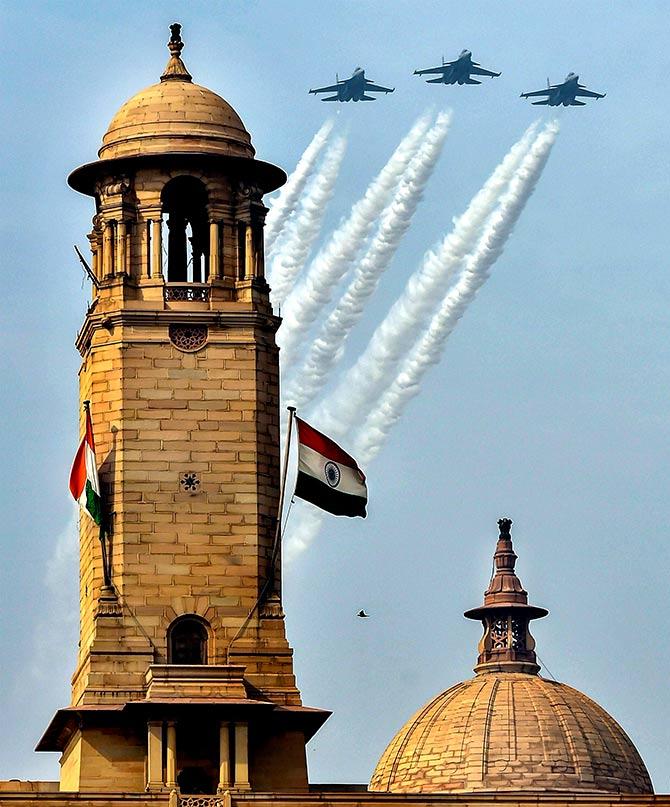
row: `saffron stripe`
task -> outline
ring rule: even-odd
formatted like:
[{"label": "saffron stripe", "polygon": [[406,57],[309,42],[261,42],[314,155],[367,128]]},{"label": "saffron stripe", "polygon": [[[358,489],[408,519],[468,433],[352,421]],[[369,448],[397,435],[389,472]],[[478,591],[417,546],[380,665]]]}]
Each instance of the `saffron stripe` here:
[{"label": "saffron stripe", "polygon": [[300,443],[308,446],[326,458],[353,468],[358,469],[358,466],[354,458],[346,452],[332,440],[325,435],[315,429],[297,416],[295,419],[297,424],[299,441]]}]

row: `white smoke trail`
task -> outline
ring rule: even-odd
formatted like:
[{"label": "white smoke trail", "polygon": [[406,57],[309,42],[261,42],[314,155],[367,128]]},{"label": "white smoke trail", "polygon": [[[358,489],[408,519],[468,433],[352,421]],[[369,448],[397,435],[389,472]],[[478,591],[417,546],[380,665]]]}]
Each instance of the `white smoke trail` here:
[{"label": "white smoke trail", "polygon": [[312,139],[277,197],[269,202],[269,211],[266,217],[264,233],[265,253],[270,254],[277,236],[281,230],[286,220],[294,210],[307,181],[312,173],[317,160],[326,143],[334,125],[334,119],[327,119]]},{"label": "white smoke trail", "polygon": [[335,185],[346,149],[346,137],[339,135],[328,148],[322,164],[318,172],[313,178],[300,202],[299,212],[288,223],[285,230],[286,234],[274,254],[268,274],[268,280],[272,290],[271,295],[273,306],[281,306],[305,263],[313,244],[319,233],[327,205],[333,194]]},{"label": "white smoke trail", "polygon": [[430,366],[440,360],[447,339],[479,289],[488,278],[492,267],[500,255],[540,177],[558,133],[558,121],[553,121],[545,126],[535,140],[511,181],[509,187],[490,219],[474,250],[466,259],[464,268],[457,282],[447,294],[426,331],[407,357],[391,386],[385,391],[354,439],[354,451],[358,460],[365,463],[373,459],[385,443],[390,430],[400,417],[409,400],[418,393],[421,379]]},{"label": "white smoke trail", "polygon": [[283,552],[283,560],[288,563],[308,548],[320,530],[324,519],[324,511],[319,510],[312,506],[305,504],[295,514]]},{"label": "white smoke trail", "polygon": [[451,117],[449,113],[440,113],[407,168],[393,198],[383,213],[380,225],[365,254],[357,266],[349,286],[322,326],[304,362],[285,384],[285,400],[299,409],[307,404],[321,388],[325,380],[342,356],[349,333],[361,317],[365,304],[376,288],[382,274],[387,268],[409,226],[442,150],[448,131]]},{"label": "white smoke trail", "polygon": [[348,270],[370,232],[377,218],[386,205],[392,192],[428,130],[431,120],[429,114],[423,114],[417,121],[396,149],[387,163],[368,188],[364,196],[354,205],[350,214],[332,235],[328,243],[317,255],[310,267],[307,275],[287,298],[283,312],[283,322],[276,339],[282,351],[282,366],[284,371],[291,366],[297,349],[322,307],[330,301],[333,289]]},{"label": "white smoke trail", "polygon": [[340,381],[333,393],[318,409],[313,418],[319,427],[338,437],[360,421],[361,412],[367,412],[379,395],[384,386],[388,384],[399,360],[414,342],[415,335],[435,309],[437,302],[446,293],[454,273],[476,242],[482,228],[530,147],[537,128],[534,122],[511,149],[470,203],[465,212],[455,220],[451,231],[436,249],[427,253],[421,266],[410,278],[404,291],[375,331],[366,349]]}]

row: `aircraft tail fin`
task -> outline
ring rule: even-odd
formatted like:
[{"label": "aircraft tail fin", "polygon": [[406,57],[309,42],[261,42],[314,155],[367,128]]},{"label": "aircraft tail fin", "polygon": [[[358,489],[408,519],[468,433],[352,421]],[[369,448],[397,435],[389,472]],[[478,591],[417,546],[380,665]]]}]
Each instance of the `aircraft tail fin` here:
[{"label": "aircraft tail fin", "polygon": [[482,83],[483,82],[470,78],[468,78],[465,83],[471,85],[478,85]]},{"label": "aircraft tail fin", "polygon": [[325,97],[320,100],[327,102],[337,101],[340,100],[338,95],[333,95],[335,96]]},{"label": "aircraft tail fin", "polygon": [[549,105],[549,100],[548,98],[540,101],[533,102],[532,105]]},{"label": "aircraft tail fin", "polygon": [[365,101],[373,101],[377,100],[375,97],[367,95],[363,95],[360,100]]},{"label": "aircraft tail fin", "polygon": [[550,88],[551,86],[549,77],[547,77],[547,88]]},{"label": "aircraft tail fin", "polygon": [[426,80],[426,83],[447,83],[445,82],[444,81],[444,76],[441,77],[432,79],[430,79]]},{"label": "aircraft tail fin", "polygon": [[571,106],[582,106],[586,105],[585,102],[579,101],[575,99],[573,99],[570,103]]}]

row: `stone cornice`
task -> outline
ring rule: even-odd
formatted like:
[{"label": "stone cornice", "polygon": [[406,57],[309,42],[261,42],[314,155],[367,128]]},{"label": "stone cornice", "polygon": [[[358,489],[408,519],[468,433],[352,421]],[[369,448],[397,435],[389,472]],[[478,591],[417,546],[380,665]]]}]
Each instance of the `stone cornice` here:
[{"label": "stone cornice", "polygon": [[95,310],[89,313],[75,340],[75,346],[83,358],[91,346],[93,334],[97,329],[104,328],[110,331],[117,327],[130,326],[167,326],[171,324],[198,324],[221,330],[240,328],[252,328],[274,334],[282,321],[279,317],[250,310],[177,310],[171,309],[162,311],[124,308],[111,312]]}]

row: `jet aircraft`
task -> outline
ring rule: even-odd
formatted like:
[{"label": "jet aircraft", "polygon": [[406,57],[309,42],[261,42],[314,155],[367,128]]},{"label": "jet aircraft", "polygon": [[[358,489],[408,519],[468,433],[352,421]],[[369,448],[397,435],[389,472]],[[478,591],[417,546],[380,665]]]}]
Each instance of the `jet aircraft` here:
[{"label": "jet aircraft", "polygon": [[478,63],[472,61],[472,54],[470,50],[464,49],[455,61],[449,62],[442,61],[442,66],[413,71],[415,75],[434,74],[441,74],[438,78],[428,79],[427,83],[462,84],[479,84],[483,82],[473,79],[471,75],[493,77],[497,77],[502,74],[482,68]]},{"label": "jet aircraft", "polygon": [[347,102],[351,100],[355,102],[362,101],[373,101],[377,99],[365,93],[369,92],[386,93],[394,92],[394,88],[388,88],[375,84],[365,77],[365,72],[362,68],[357,67],[351,77],[347,79],[341,80],[336,75],[336,84],[324,87],[309,90],[309,94],[314,94],[332,92],[337,93],[329,97],[322,98],[321,101],[332,101]]},{"label": "jet aircraft", "polygon": [[532,92],[522,93],[520,97],[525,98],[540,96],[545,96],[547,97],[543,100],[533,102],[533,105],[568,106],[584,106],[585,102],[577,100],[577,96],[599,99],[605,97],[605,94],[600,94],[587,89],[585,86],[579,83],[579,76],[570,72],[562,83],[555,85],[551,85],[549,79],[547,81],[547,88]]}]

